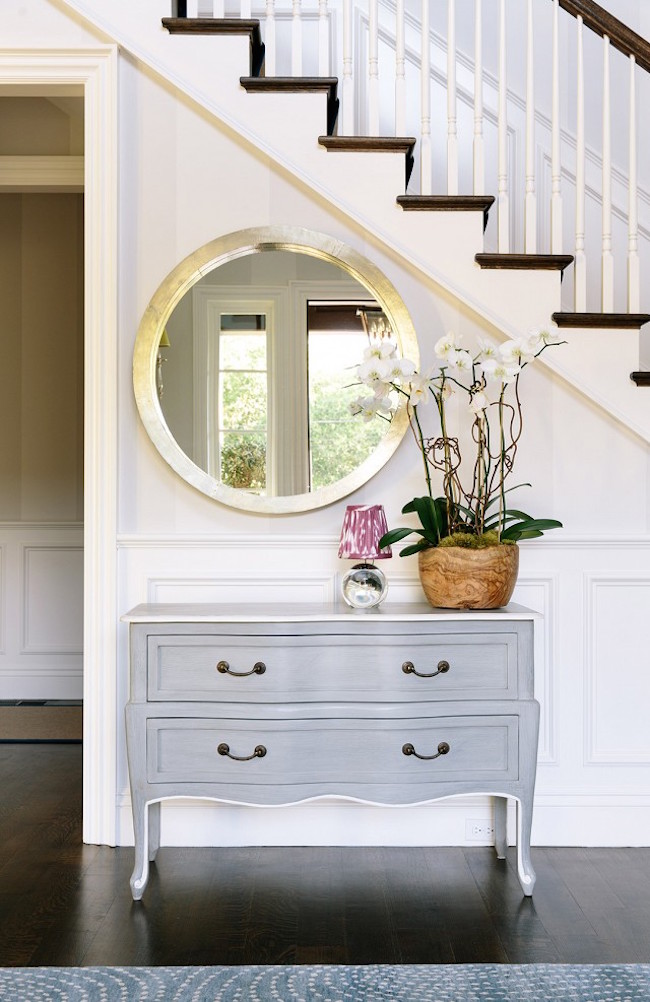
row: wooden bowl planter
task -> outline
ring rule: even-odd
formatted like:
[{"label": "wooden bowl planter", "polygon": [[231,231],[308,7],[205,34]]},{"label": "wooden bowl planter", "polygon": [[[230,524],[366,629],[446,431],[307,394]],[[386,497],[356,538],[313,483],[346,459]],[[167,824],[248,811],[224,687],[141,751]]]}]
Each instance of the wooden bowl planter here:
[{"label": "wooden bowl planter", "polygon": [[434,607],[445,608],[490,609],[508,605],[517,580],[519,561],[519,552],[517,544],[500,544],[480,549],[473,549],[455,546],[430,548],[420,551],[418,563],[421,583],[428,602]]}]

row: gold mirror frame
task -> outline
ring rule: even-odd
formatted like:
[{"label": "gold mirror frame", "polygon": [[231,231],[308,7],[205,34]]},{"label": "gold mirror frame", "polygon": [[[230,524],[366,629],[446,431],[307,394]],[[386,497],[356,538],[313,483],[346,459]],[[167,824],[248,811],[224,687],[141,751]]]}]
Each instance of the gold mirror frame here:
[{"label": "gold mirror frame", "polygon": [[137,333],[133,361],[133,385],[139,413],[150,438],[165,461],[188,483],[204,494],[230,507],[257,513],[284,514],[302,512],[326,506],[350,494],[364,484],[384,466],[398,446],[409,424],[405,405],[400,403],[389,428],[377,447],[354,471],[336,482],[311,492],[288,496],[270,497],[255,495],[224,485],[194,463],[179,446],[169,430],[162,411],[156,385],[156,362],[160,340],[169,317],[181,299],[198,281],[221,265],[240,257],[269,250],[283,250],[306,254],[341,267],[369,291],[381,306],[389,321],[403,355],[418,363],[419,353],[414,327],[404,303],[389,280],[364,257],[335,238],[302,228],[277,225],[241,230],[213,240],[187,257],[172,271],[158,288],[145,311]]}]

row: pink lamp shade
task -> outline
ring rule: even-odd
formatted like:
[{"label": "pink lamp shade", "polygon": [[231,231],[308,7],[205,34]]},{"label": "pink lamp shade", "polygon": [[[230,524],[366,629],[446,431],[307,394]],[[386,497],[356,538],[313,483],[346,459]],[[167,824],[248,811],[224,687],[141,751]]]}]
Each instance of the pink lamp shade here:
[{"label": "pink lamp shade", "polygon": [[390,546],[380,549],[379,540],[388,530],[384,509],[382,505],[349,505],[346,509],[342,526],[338,556],[345,559],[386,559],[392,557],[392,552]]}]

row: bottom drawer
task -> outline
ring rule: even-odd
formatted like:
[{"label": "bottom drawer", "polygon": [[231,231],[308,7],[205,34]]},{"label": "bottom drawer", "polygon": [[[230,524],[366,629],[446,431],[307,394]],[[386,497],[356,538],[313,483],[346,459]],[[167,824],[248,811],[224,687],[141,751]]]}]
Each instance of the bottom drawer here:
[{"label": "bottom drawer", "polygon": [[[518,717],[514,714],[403,719],[390,721],[362,719],[275,721],[163,718],[147,719],[147,778],[149,783],[268,785],[333,784],[365,784],[369,785],[504,780],[518,780]],[[437,753],[443,743],[449,747],[445,753]]]}]

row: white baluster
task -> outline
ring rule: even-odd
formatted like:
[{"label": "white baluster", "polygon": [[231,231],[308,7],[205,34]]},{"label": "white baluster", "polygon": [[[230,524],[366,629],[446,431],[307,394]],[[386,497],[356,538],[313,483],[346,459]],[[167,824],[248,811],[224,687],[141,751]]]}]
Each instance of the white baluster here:
[{"label": "white baluster", "polygon": [[368,134],[372,136],[379,136],[379,86],[378,63],[378,0],[369,0],[369,36],[368,59]]},{"label": "white baluster", "polygon": [[635,56],[629,56],[630,64],[629,101],[630,126],[629,131],[629,155],[628,228],[627,308],[629,312],[637,314],[640,310],[640,280],[638,246],[638,213],[636,115],[636,94],[635,77],[636,63]]},{"label": "white baluster", "polygon": [[406,90],[405,67],[405,26],[404,22],[405,14],[405,0],[397,0],[396,7],[396,66],[395,89],[395,136],[405,136],[407,127],[406,122]]},{"label": "white baluster", "polygon": [[241,0],[240,15],[242,19],[251,19],[251,0]]},{"label": "white baluster", "polygon": [[611,98],[610,75],[610,39],[605,34],[603,42],[603,124],[602,195],[602,274],[601,307],[603,312],[613,312],[614,266],[612,251],[612,203],[611,180]]},{"label": "white baluster", "polygon": [[352,42],[352,0],[343,0],[343,70],[341,108],[341,115],[344,135],[354,135],[354,88]]},{"label": "white baluster", "polygon": [[532,0],[527,0],[527,58],[526,81],[526,126],[525,149],[525,206],[524,229],[524,247],[525,253],[535,253],[537,249],[536,216],[535,161],[535,116],[534,93],[534,50],[533,37],[534,33]]},{"label": "white baluster", "polygon": [[585,139],[585,104],[584,71],[583,20],[579,15],[577,21],[577,87],[576,110],[577,114],[576,135],[576,219],[574,277],[574,308],[576,312],[586,312],[587,280],[585,246],[585,158],[586,154]]},{"label": "white baluster", "polygon": [[328,9],[328,0],[319,0],[318,44],[319,56],[318,64],[320,76],[330,76],[329,30]]},{"label": "white baluster", "polygon": [[225,5],[224,0],[213,0],[212,9],[212,16],[215,18],[224,18],[225,14]]},{"label": "white baluster", "polygon": [[483,129],[483,80],[482,51],[482,0],[475,0],[475,41],[474,64],[474,126],[473,149],[473,188],[474,194],[485,194],[484,148]]},{"label": "white baluster", "polygon": [[197,18],[199,15],[199,4],[198,0],[187,0],[186,7],[186,14],[187,18]]},{"label": "white baluster", "polygon": [[275,75],[276,71],[276,38],[275,5],[274,0],[266,0],[265,35],[264,39],[265,47],[265,58],[264,63],[266,76],[270,77]]},{"label": "white baluster", "polygon": [[456,41],[455,0],[448,0],[447,57],[447,121],[448,125],[447,146],[447,191],[449,195],[456,195],[458,191],[458,150],[457,127],[457,98],[456,75]]},{"label": "white baluster", "polygon": [[508,253],[510,244],[509,233],[508,161],[507,106],[506,53],[506,21],[505,0],[500,0],[499,47],[498,133],[498,176],[497,180],[498,228],[498,253]]},{"label": "white baluster", "polygon": [[293,5],[292,9],[293,13],[292,21],[291,44],[291,64],[293,76],[302,76],[302,55],[303,51],[301,9],[301,0],[293,0]]},{"label": "white baluster", "polygon": [[561,182],[560,143],[560,86],[559,63],[559,0],[554,0],[553,19],[552,82],[552,96],[551,179],[551,253],[557,254],[562,253],[563,233]]},{"label": "white baluster", "polygon": [[422,0],[422,13],[421,22],[422,26],[421,47],[421,117],[420,140],[420,169],[421,173],[420,186],[421,194],[431,194],[432,188],[431,131],[430,64],[430,35],[429,0]]}]

